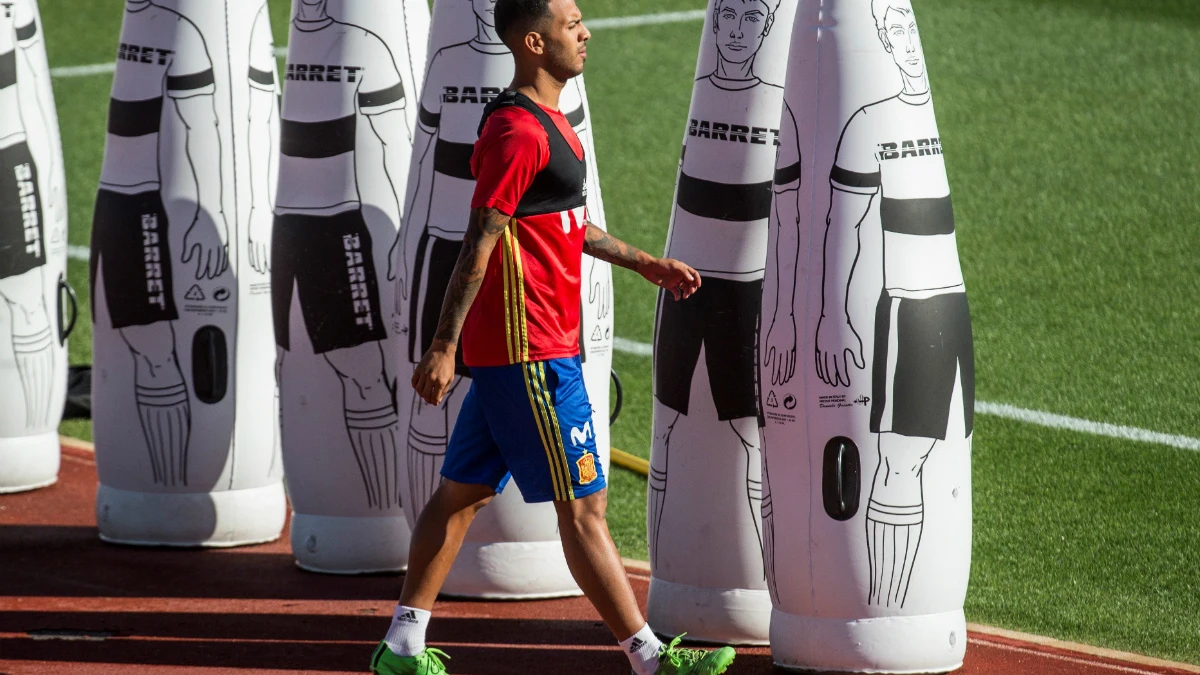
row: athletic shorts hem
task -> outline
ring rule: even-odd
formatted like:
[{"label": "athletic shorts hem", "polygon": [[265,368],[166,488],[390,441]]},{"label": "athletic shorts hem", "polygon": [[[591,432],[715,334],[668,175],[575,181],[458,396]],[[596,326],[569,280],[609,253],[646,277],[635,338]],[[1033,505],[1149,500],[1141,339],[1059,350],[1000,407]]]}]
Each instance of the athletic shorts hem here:
[{"label": "athletic shorts hem", "polygon": [[573,487],[573,495],[571,499],[558,499],[552,492],[547,492],[543,490],[533,494],[528,493],[522,490],[522,497],[526,503],[541,503],[561,501],[565,502],[580,499],[596,493],[607,487],[607,482],[605,477],[600,477],[588,484],[577,487]]}]

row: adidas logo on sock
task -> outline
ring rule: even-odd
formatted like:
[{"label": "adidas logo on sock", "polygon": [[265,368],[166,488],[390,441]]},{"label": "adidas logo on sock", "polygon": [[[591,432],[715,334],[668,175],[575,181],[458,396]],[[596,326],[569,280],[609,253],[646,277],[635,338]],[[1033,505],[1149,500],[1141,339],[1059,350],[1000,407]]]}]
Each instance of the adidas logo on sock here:
[{"label": "adidas logo on sock", "polygon": [[635,637],[631,643],[629,649],[630,653],[638,653],[645,646],[646,642],[644,640]]},{"label": "adidas logo on sock", "polygon": [[414,611],[410,610],[396,617],[398,621],[415,624],[419,622]]}]

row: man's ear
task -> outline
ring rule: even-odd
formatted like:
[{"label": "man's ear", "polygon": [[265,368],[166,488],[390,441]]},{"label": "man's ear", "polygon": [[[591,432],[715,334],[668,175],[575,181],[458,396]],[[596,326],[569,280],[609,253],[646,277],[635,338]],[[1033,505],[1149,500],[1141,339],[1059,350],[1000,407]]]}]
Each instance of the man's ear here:
[{"label": "man's ear", "polygon": [[775,21],[775,14],[773,13],[768,14],[763,32],[764,37],[768,36]]},{"label": "man's ear", "polygon": [[718,20],[720,9],[720,5],[718,2],[714,7],[712,21],[712,30],[714,34],[717,34],[719,30],[718,27]]},{"label": "man's ear", "polygon": [[523,43],[526,48],[531,52],[538,55],[543,55],[545,48],[544,41],[541,35],[536,32],[529,32],[524,36]]},{"label": "man's ear", "polygon": [[887,33],[886,29],[878,29],[878,36],[885,49],[889,54],[892,53],[893,49],[890,43]]}]

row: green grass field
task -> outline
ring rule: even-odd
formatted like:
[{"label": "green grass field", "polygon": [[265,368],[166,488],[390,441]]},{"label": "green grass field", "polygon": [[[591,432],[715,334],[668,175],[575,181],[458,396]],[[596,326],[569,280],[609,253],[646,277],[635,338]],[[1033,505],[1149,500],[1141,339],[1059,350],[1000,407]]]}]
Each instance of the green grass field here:
[{"label": "green grass field", "polygon": [[[916,0],[955,202],[960,251],[973,306],[979,399],[1200,438],[1200,270],[1194,226],[1200,218],[1200,4],[1190,0]],[[974,447],[975,545],[967,614],[974,621],[1200,664],[1200,596],[1195,579],[1200,567],[1200,455],[1190,451],[1060,431],[982,415],[977,422]],[[699,22],[597,31],[589,50],[588,85],[609,226],[616,234],[651,252],[662,251],[700,32]],[[110,76],[58,79],[55,87],[65,147],[74,244],[86,245],[102,153]],[[120,2],[41,1],[53,67],[111,61],[119,30]],[[646,457],[650,439],[649,358],[617,353],[614,364],[625,382],[627,407],[614,431],[614,446]],[[613,470],[612,525],[623,554],[644,558],[645,482],[639,475]],[[633,275],[617,272],[617,336],[648,343],[652,333],[654,290]],[[580,0],[586,17],[619,16],[702,7],[698,0]],[[83,319],[72,339],[72,362],[90,362],[90,325]],[[272,0],[277,43],[286,43],[286,2]],[[86,264],[74,260],[70,279],[86,301]],[[88,424],[66,423],[64,433],[89,438]]]}]

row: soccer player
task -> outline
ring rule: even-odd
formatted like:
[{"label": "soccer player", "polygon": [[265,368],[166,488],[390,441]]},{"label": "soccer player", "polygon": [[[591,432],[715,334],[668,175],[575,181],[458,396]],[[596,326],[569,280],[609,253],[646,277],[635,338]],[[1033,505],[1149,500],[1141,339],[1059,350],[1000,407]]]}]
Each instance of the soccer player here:
[{"label": "soccer player", "polygon": [[676,260],[655,258],[610,236],[584,219],[586,162],[580,141],[558,107],[563,87],[583,70],[589,33],[573,0],[499,0],[495,9],[496,31],[513,52],[516,74],[509,88],[486,108],[470,165],[476,181],[470,223],[447,291],[433,343],[413,373],[413,387],[426,402],[438,404],[453,379],[460,332],[464,360],[473,375],[441,469],[444,479],[422,512],[412,535],[408,572],[391,627],[371,659],[372,672],[384,675],[428,675],[445,672],[441,652],[425,646],[425,631],[435,599],[475,515],[515,476],[527,502],[554,501],[566,560],[576,580],[614,634],[638,675],[723,673],[735,655],[730,647],[708,652],[661,645],[641,615],[605,522],[606,482],[591,437],[572,444],[569,429],[585,425],[593,415],[582,380],[578,344],[582,252],[633,270],[682,300],[701,287],[698,272]]},{"label": "soccer player", "polygon": [[[31,430],[46,426],[51,418],[51,401],[55,371],[52,327],[44,299],[43,269],[46,263],[44,234],[48,212],[39,191],[39,172],[56,181],[46,113],[47,103],[41,100],[39,83],[29,76],[35,73],[29,52],[42,39],[32,8],[26,0],[0,3],[0,305],[7,306],[11,319],[11,345],[24,396],[26,429]],[[41,114],[26,116],[23,104],[33,100]]]},{"label": "soccer player", "polygon": [[196,201],[183,240],[182,262],[196,261],[196,279],[216,278],[226,271],[228,231],[222,204],[222,182],[213,67],[203,36],[193,22],[171,9],[147,0],[127,0],[110,104],[105,151],[93,221],[89,287],[96,298],[100,276],[112,326],[129,346],[135,365],[135,398],[156,484],[172,486],[188,484],[187,471],[191,424],[190,398],[177,354],[173,322],[179,317],[174,298],[168,212],[162,200],[161,142],[164,123],[180,125],[186,157],[174,179],[195,185]]}]

